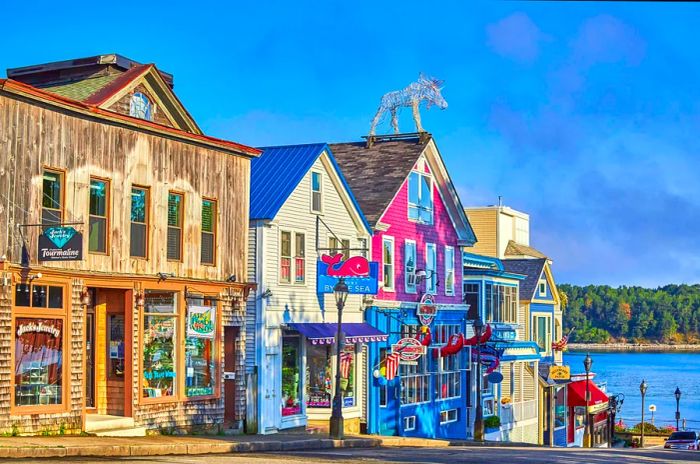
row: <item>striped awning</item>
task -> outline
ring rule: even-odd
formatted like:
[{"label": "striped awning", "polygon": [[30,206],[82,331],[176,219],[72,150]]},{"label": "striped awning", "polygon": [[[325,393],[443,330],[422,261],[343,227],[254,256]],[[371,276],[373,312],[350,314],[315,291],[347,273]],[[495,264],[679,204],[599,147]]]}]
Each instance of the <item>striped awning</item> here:
[{"label": "striped awning", "polygon": [[[337,323],[289,323],[288,327],[299,332],[309,339],[314,345],[333,344],[337,333]],[[387,341],[388,335],[366,323],[343,323],[341,328],[345,336],[346,343],[364,343],[382,341]]]}]

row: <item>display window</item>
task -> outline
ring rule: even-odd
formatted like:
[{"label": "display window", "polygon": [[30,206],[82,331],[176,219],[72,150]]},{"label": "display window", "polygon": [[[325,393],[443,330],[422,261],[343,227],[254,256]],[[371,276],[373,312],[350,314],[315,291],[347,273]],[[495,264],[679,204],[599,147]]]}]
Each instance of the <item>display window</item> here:
[{"label": "display window", "polygon": [[204,297],[191,298],[187,297],[187,326],[185,344],[185,397],[209,396],[214,394],[217,382],[216,355],[216,328],[217,324],[216,311],[216,302],[210,298]]},{"label": "display window", "polygon": [[39,283],[16,284],[13,302],[13,336],[14,344],[12,355],[14,370],[12,393],[12,408],[41,407],[41,411],[52,411],[51,407],[62,409],[65,405],[64,401],[66,364],[71,357],[64,358],[66,338],[64,330],[67,325],[65,301],[66,290],[64,285],[43,282]]},{"label": "display window", "polygon": [[565,427],[567,420],[567,408],[565,394],[566,388],[558,388],[556,392],[555,399],[555,428]]},{"label": "display window", "polygon": [[300,335],[288,332],[283,335],[282,350],[282,416],[284,417],[297,415],[302,413],[301,392],[301,368]]},{"label": "display window", "polygon": [[147,291],[145,291],[143,324],[142,369],[142,397],[149,398],[171,397],[177,394],[177,353],[178,331],[177,292]]},{"label": "display window", "polygon": [[[306,393],[306,407],[311,408],[330,408],[332,404],[332,398],[334,394],[333,357],[332,345],[315,345],[307,342],[306,353],[307,370]],[[343,408],[356,406],[356,358],[355,345],[346,345],[341,352],[340,367],[340,385]]]}]

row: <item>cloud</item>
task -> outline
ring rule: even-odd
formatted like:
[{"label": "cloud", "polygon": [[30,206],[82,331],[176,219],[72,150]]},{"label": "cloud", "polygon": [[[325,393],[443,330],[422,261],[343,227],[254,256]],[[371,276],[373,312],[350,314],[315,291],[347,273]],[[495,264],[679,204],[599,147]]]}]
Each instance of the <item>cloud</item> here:
[{"label": "cloud", "polygon": [[488,25],[486,29],[487,33],[487,43],[495,52],[519,62],[526,63],[531,63],[535,61],[539,55],[541,42],[548,39],[547,35],[543,34],[537,26],[526,14],[519,12],[511,15],[495,23]]},{"label": "cloud", "polygon": [[608,63],[623,62],[633,66],[639,65],[646,53],[646,43],[634,28],[614,17],[609,15],[599,15],[586,20],[582,25],[577,36],[572,43],[573,54],[572,59],[581,65],[588,66],[597,63]]}]

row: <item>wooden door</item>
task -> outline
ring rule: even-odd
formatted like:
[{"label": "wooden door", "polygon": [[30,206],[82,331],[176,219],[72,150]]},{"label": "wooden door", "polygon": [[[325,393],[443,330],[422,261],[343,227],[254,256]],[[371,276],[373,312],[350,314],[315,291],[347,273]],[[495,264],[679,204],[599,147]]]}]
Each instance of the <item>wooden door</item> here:
[{"label": "wooden door", "polygon": [[224,416],[225,422],[230,424],[236,421],[235,409],[236,397],[236,343],[239,333],[239,328],[226,326],[224,330],[224,396],[225,414]]}]

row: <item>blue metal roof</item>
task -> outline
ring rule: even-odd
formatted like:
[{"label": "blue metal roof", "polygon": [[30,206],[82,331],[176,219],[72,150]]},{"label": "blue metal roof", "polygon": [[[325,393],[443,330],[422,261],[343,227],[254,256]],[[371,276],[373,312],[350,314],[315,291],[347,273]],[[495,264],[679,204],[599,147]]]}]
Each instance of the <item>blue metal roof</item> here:
[{"label": "blue metal roof", "polygon": [[371,234],[371,229],[331,151],[327,144],[323,143],[266,147],[259,148],[264,151],[260,156],[251,160],[250,215],[250,220],[270,220],[274,218],[280,209],[322,153],[326,151],[332,164],[361,219],[367,231]]}]

